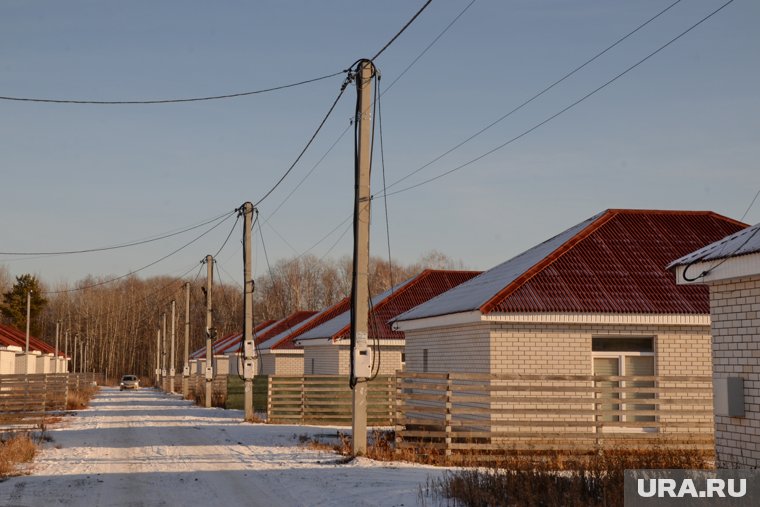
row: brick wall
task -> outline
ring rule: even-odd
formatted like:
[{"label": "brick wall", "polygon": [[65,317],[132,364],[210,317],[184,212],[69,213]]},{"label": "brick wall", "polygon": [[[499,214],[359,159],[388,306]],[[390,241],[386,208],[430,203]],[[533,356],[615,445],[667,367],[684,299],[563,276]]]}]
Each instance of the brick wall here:
[{"label": "brick wall", "polygon": [[[349,344],[344,345],[324,344],[326,345],[310,346],[304,347],[303,368],[303,373],[307,374],[330,375],[349,375]],[[401,357],[405,347],[397,345],[391,346],[382,346],[380,358],[380,370],[379,374],[384,375],[394,374],[397,370],[402,369]]]},{"label": "brick wall", "polygon": [[478,323],[472,324],[405,331],[406,345],[406,371],[415,372],[424,372],[425,352],[427,349],[427,372],[452,372],[489,373],[491,348],[490,349],[489,323]]},{"label": "brick wall", "polygon": [[716,452],[719,466],[728,468],[743,467],[756,468],[760,466],[760,276],[755,276],[710,284],[711,313],[713,340],[712,350],[713,356],[714,376],[719,378],[740,377],[744,378],[745,418],[715,417]]},{"label": "brick wall", "polygon": [[705,326],[690,326],[586,324],[532,324],[492,323],[490,353],[491,373],[520,374],[572,374],[589,375],[593,373],[591,349],[593,337],[637,336],[654,338],[656,375],[711,375],[710,344],[710,329]]}]

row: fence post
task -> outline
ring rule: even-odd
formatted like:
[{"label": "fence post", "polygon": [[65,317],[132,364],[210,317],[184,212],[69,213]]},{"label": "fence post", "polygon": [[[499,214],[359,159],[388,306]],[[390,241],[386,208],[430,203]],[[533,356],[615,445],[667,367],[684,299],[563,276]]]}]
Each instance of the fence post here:
[{"label": "fence post", "polygon": [[267,378],[267,422],[271,422],[272,417],[272,413],[273,385],[273,376],[269,375]]},{"label": "fence post", "polygon": [[395,401],[395,411],[394,415],[395,431],[395,452],[398,454],[401,450],[401,445],[403,441],[403,433],[404,427],[401,423],[402,411],[401,407],[403,400],[398,395],[402,390],[403,378],[402,373],[397,373],[395,380],[395,388],[396,392]]},{"label": "fence post", "polygon": [[301,392],[300,411],[300,416],[301,424],[305,424],[305,407],[306,401],[305,384],[305,376],[300,376],[301,382],[300,388]]},{"label": "fence post", "polygon": [[451,446],[452,442],[452,401],[451,403],[452,385],[451,374],[447,372],[446,379],[445,413],[445,430],[446,434],[445,441],[445,459],[447,462],[450,460],[452,452]]}]

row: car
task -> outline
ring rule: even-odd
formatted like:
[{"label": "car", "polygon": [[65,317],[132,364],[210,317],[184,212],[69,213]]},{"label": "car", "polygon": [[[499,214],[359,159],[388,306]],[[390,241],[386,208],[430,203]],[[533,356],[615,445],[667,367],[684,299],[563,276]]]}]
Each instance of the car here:
[{"label": "car", "polygon": [[121,377],[120,386],[120,390],[129,389],[139,389],[139,380],[137,376],[133,375],[125,375]]}]

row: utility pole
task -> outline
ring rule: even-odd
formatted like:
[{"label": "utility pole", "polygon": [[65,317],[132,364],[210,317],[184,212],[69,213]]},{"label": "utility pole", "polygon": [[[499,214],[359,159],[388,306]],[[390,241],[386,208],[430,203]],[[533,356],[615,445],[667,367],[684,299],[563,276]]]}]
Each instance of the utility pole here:
[{"label": "utility pole", "polygon": [[26,321],[26,336],[25,353],[27,354],[29,353],[30,333],[30,319],[31,299],[31,295],[32,291],[30,289],[27,293],[27,298]]},{"label": "utility pole", "polygon": [[254,283],[252,277],[252,267],[251,232],[254,209],[252,202],[245,202],[243,206],[244,222],[243,252],[244,258],[244,328],[243,332],[244,348],[244,393],[245,421],[252,421],[254,416],[253,403],[254,354],[253,319],[253,301]]},{"label": "utility pole", "polygon": [[189,345],[190,323],[190,282],[186,282],[185,287],[186,292],[185,311],[185,317],[184,328],[185,332],[184,339],[184,354],[182,390],[183,398],[188,398],[189,394]]},{"label": "utility pole", "polygon": [[69,331],[67,328],[64,334],[64,367],[65,373],[69,372],[68,350],[68,335]]},{"label": "utility pole", "polygon": [[155,373],[156,383],[155,381],[156,388],[160,388],[160,378],[161,371],[160,367],[161,347],[161,332],[160,327],[157,330],[157,337],[156,360],[156,366]]},{"label": "utility pole", "polygon": [[369,259],[370,193],[371,141],[371,115],[372,93],[371,81],[374,75],[374,66],[370,60],[362,60],[358,66],[356,81],[358,97],[358,106],[356,122],[359,130],[355,176],[353,279],[352,284],[351,357],[350,385],[353,389],[352,450],[354,456],[366,454],[367,442],[367,381],[371,376],[371,355],[368,345],[368,326],[369,296],[368,281]]},{"label": "utility pole", "polygon": [[161,355],[162,381],[161,387],[165,392],[166,388],[167,372],[166,366],[167,344],[166,319],[166,313],[162,312],[161,316],[162,334],[162,357]]},{"label": "utility pole", "polygon": [[77,373],[77,362],[78,356],[77,358],[78,333],[73,336],[74,347],[73,356],[73,366],[72,371],[73,373]]},{"label": "utility pole", "polygon": [[175,300],[171,300],[171,340],[170,357],[169,380],[169,390],[172,394],[175,390],[175,323],[176,319],[175,314],[176,304]]},{"label": "utility pole", "polygon": [[208,255],[204,258],[207,265],[206,308],[207,306],[206,325],[206,344],[205,393],[205,407],[209,408],[212,406],[211,402],[212,392],[213,370],[213,364],[212,341],[215,335],[215,330],[213,326],[212,303],[213,269],[214,256]]},{"label": "utility pole", "polygon": [[55,341],[55,345],[54,368],[54,373],[59,373],[59,360],[60,356],[59,347],[60,322],[61,320],[56,321]]}]

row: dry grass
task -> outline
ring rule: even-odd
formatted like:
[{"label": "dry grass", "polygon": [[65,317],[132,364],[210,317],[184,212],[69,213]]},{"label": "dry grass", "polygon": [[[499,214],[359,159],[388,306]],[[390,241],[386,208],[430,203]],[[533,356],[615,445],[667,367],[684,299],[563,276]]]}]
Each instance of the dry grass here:
[{"label": "dry grass", "polygon": [[0,440],[0,478],[7,477],[19,474],[18,465],[32,461],[37,451],[37,447],[29,435],[24,434],[22,435],[16,435],[12,436],[6,440]]},{"label": "dry grass", "polygon": [[556,452],[538,456],[520,455],[506,456],[491,469],[477,468],[446,472],[441,478],[428,481],[420,496],[448,501],[465,507],[486,506],[490,507],[509,506],[531,507],[551,505],[605,507],[623,506],[624,470],[629,469],[710,469],[714,467],[711,454],[696,450],[671,450],[654,448],[644,450],[609,450],[596,454],[581,456],[574,456]]},{"label": "dry grass", "polygon": [[98,387],[81,387],[77,390],[72,390],[68,392],[66,410],[80,410],[88,407],[91,400],[98,391]]},{"label": "dry grass", "polygon": [[[226,408],[227,395],[216,390],[212,390],[211,407]],[[205,406],[205,389],[201,389],[196,392],[194,396],[195,404],[199,406]]]}]

